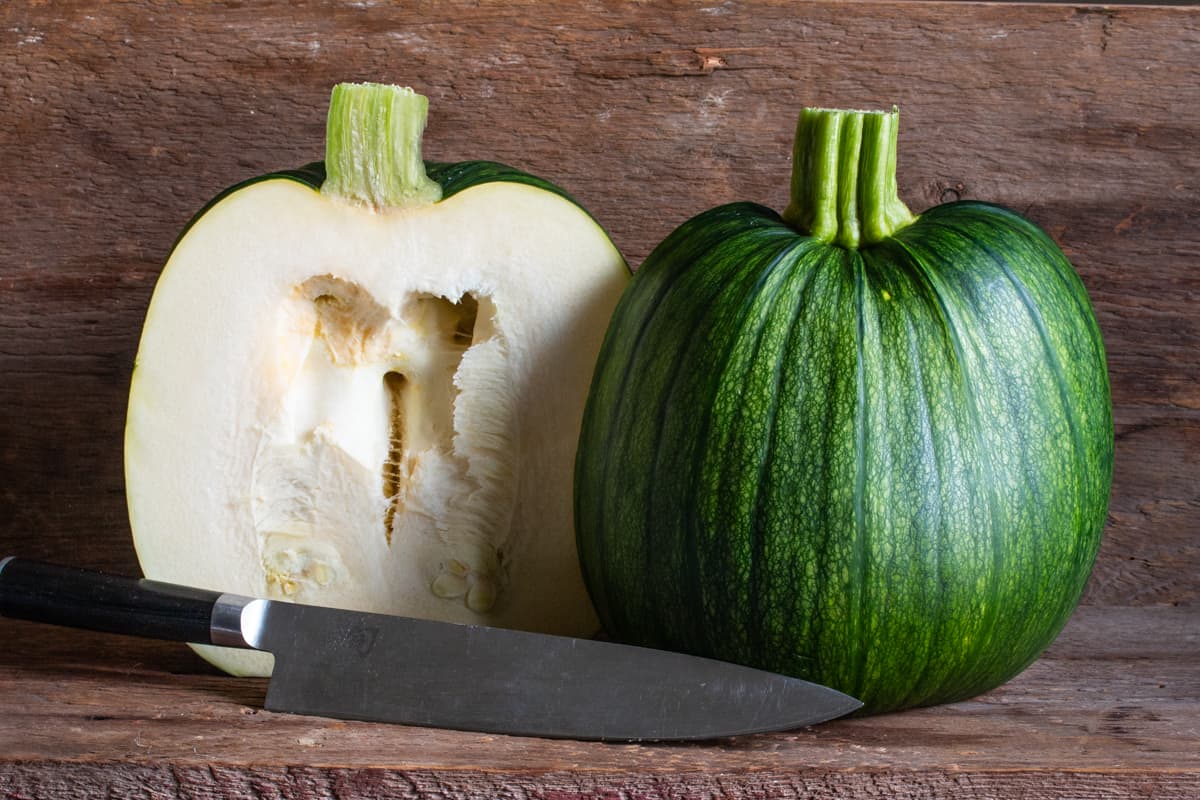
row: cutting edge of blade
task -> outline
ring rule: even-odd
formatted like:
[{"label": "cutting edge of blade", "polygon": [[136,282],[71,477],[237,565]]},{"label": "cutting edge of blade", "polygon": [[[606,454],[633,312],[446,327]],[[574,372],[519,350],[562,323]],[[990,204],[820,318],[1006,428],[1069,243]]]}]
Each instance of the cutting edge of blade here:
[{"label": "cutting edge of blade", "polygon": [[450,727],[443,724],[402,719],[402,714],[364,714],[307,706],[286,707],[276,702],[269,685],[264,708],[270,712],[313,716],[428,729],[453,730],[458,732],[519,737],[616,743],[700,742],[754,735],[798,730],[842,717],[862,707],[863,703],[855,698],[827,687],[789,678],[829,694],[836,702],[825,707],[819,712],[800,715],[787,721],[776,720],[758,725],[727,727],[714,726],[709,729],[683,733],[653,733],[587,732],[517,725],[506,727]]}]

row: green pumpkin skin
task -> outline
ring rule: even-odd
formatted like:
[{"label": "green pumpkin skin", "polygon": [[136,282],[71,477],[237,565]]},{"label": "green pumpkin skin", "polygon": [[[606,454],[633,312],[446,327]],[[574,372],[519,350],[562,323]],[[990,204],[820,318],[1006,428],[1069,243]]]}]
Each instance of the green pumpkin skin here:
[{"label": "green pumpkin skin", "polygon": [[636,274],[615,312],[595,373],[576,461],[576,527],[586,582],[606,629],[621,640],[710,656],[815,680],[860,698],[866,714],[954,701],[989,690],[1020,672],[1055,638],[1077,603],[1094,563],[1107,510],[1113,455],[1111,403],[1103,343],[1086,291],[1061,250],[1036,226],[1009,210],[975,201],[939,205],[881,241],[852,250],[799,233],[768,208],[744,203],[713,209],[684,224],[655,250]]}]

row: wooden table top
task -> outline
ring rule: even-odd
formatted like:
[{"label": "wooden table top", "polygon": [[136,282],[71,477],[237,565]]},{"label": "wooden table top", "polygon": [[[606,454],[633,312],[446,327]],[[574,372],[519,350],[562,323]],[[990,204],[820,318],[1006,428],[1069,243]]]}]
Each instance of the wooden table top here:
[{"label": "wooden table top", "polygon": [[113,787],[152,786],[163,797],[257,797],[251,787],[271,783],[281,798],[371,798],[384,788],[406,797],[855,797],[1013,797],[1106,796],[1195,797],[1200,787],[1200,610],[1193,607],[1160,608],[1083,607],[1047,655],[1005,686],[968,702],[866,718],[839,720],[811,728],[694,744],[606,744],[510,737],[290,715],[261,710],[267,681],[217,675],[182,645],[82,633],[0,620],[0,635],[7,644],[0,660],[0,797],[79,797],[55,786],[87,786],[99,796]]}]

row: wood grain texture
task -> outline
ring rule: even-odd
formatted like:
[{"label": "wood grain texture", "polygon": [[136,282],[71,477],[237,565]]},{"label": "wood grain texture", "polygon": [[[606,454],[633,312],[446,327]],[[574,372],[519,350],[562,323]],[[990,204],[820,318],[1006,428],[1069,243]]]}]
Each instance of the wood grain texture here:
[{"label": "wood grain texture", "polygon": [[786,198],[794,117],[802,105],[901,106],[901,195],[918,211],[948,199],[979,198],[1012,206],[1045,227],[1070,255],[1091,293],[1108,346],[1117,428],[1116,473],[1108,529],[1084,607],[1048,656],[1010,684],[970,703],[834,724],[807,731],[692,747],[590,746],[288,717],[259,711],[264,684],[218,677],[187,651],[173,646],[60,633],[0,620],[0,798],[376,797],[651,798],[684,797],[1200,797],[1200,648],[1196,643],[1200,571],[1200,147],[1200,8],[873,2],[430,2],[192,3],[78,0],[70,3],[0,3],[0,310],[0,555],[11,553],[127,573],[137,571],[124,506],[121,443],[126,394],[145,306],[173,240],[191,214],[220,189],[246,177],[321,157],[328,89],[342,79],[411,84],[433,101],[425,151],[434,160],[492,157],[564,185],[602,221],[635,267],[678,222],[717,203],[751,199],[780,209]]},{"label": "wood grain texture", "polygon": [[1196,9],[938,4],[764,2],[611,4],[315,3],[297,7],[150,3],[5,4],[0,13],[0,153],[8,178],[0,202],[0,304],[0,541],[6,550],[122,571],[136,569],[124,510],[121,446],[125,396],[144,309],[171,243],[189,216],[221,188],[248,176],[321,157],[326,96],[338,79],[374,79],[411,84],[432,98],[426,154],[438,160],[490,157],[512,163],[565,185],[603,221],[634,266],[681,220],[712,205],[743,198],[781,207],[786,197],[793,118],[803,104],[902,107],[901,190],[915,210],[958,197],[987,199],[1020,209],[1049,230],[1073,259],[1092,294],[1108,344],[1119,439],[1110,523],[1087,603],[1192,603],[1200,593],[1200,386],[1197,381],[1200,226],[1200,13]]},{"label": "wood grain texture", "polygon": [[1200,784],[1191,776],[1175,774],[1141,775],[1065,772],[1035,775],[1006,772],[826,772],[818,768],[784,776],[777,775],[691,773],[672,780],[629,773],[610,776],[577,773],[435,773],[374,769],[252,767],[245,770],[126,763],[100,766],[64,764],[50,772],[32,767],[14,767],[7,775],[12,796],[25,800],[107,800],[115,798],[270,800],[473,800],[802,800],[961,798],[965,800],[1047,800],[1063,798],[1194,800]]},{"label": "wood grain texture", "polygon": [[130,787],[145,786],[152,797],[462,797],[567,798],[600,797],[934,797],[1193,797],[1200,789],[1200,614],[1195,608],[1082,608],[1047,655],[1011,683],[970,702],[877,717],[836,721],[816,728],[691,745],[621,745],[517,738],[321,719],[261,711],[265,682],[212,675],[181,646],[60,631],[11,621],[0,622],[0,634],[16,645],[0,656],[0,797],[42,798],[123,796]]}]

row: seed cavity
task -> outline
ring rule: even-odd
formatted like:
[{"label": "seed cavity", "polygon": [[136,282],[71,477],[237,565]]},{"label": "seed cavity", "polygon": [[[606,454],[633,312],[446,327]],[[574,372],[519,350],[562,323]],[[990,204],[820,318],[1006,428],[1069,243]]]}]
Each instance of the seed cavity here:
[{"label": "seed cavity", "polygon": [[[454,298],[414,291],[392,307],[383,306],[358,284],[322,274],[300,284],[282,310],[277,359],[270,370],[281,386],[279,406],[269,414],[254,464],[254,514],[269,591],[290,598],[310,589],[337,592],[339,581],[354,581],[335,556],[312,556],[320,542],[338,541],[338,549],[361,565],[354,570],[411,570],[411,558],[420,558],[430,594],[482,614],[492,610],[503,593],[505,574],[499,553],[509,549],[518,459],[516,397],[506,343],[497,324],[495,307],[488,295],[471,291]],[[383,534],[371,544],[371,529]]]},{"label": "seed cavity", "polygon": [[358,285],[329,275],[313,277],[297,288],[299,297],[309,299],[316,316],[314,338],[320,340],[328,350],[333,364],[341,366],[358,364],[380,358],[384,337],[380,336],[389,319],[388,311]]},{"label": "seed cavity", "polygon": [[401,489],[408,476],[404,458],[404,391],[407,380],[400,372],[388,371],[384,376],[384,382],[389,399],[390,411],[389,442],[387,457],[383,465],[383,492],[388,501],[384,519],[385,535],[388,544],[391,544],[393,526],[396,512],[401,499]]}]

